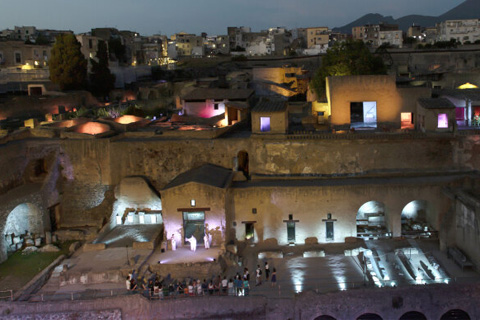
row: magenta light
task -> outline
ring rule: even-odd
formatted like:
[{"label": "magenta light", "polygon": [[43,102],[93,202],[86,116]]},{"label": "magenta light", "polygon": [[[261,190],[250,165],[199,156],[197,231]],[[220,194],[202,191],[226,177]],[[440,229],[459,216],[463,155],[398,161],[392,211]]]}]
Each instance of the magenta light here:
[{"label": "magenta light", "polygon": [[270,117],[260,117],[260,131],[263,132],[269,132],[270,130]]},{"label": "magenta light", "polygon": [[438,128],[448,128],[448,119],[447,114],[438,114]]}]

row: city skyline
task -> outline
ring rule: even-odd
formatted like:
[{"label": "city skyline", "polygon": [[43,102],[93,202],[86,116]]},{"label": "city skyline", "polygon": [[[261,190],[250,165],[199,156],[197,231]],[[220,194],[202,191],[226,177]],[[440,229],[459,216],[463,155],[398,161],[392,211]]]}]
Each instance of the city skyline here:
[{"label": "city skyline", "polygon": [[104,0],[100,3],[90,0],[64,3],[60,0],[46,0],[37,9],[38,3],[31,0],[22,0],[22,7],[36,9],[28,10],[19,10],[18,2],[1,0],[0,29],[11,29],[15,26],[35,26],[41,29],[66,29],[78,33],[89,32],[92,28],[105,27],[112,27],[122,30],[136,31],[143,35],[162,34],[170,35],[182,31],[199,34],[203,32],[213,35],[226,34],[228,26],[249,26],[254,31],[280,26],[291,28],[316,26],[341,27],[369,13],[376,13],[397,18],[411,14],[438,16],[462,3],[462,0],[438,0],[433,7],[430,0],[407,0],[403,1],[383,0],[367,0],[360,2],[349,0],[326,1],[322,0],[303,0],[294,2],[285,0],[266,0],[261,2],[252,0],[239,1],[225,0],[205,0],[201,1],[181,0],[165,4],[154,0],[143,0],[135,2],[128,0]]}]

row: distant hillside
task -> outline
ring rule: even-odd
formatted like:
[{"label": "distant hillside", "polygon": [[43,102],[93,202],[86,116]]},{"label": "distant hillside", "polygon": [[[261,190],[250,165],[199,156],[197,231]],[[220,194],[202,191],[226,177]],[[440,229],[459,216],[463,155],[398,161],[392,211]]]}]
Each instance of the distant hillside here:
[{"label": "distant hillside", "polygon": [[417,15],[410,15],[395,19],[391,16],[384,16],[380,14],[376,14],[370,13],[344,26],[332,30],[350,34],[351,34],[353,27],[368,24],[377,24],[381,22],[392,24],[398,24],[400,29],[407,32],[408,27],[414,25],[425,26],[423,27],[433,26],[437,23],[447,20],[460,19],[471,19],[480,18],[480,0],[466,0],[458,6],[437,17]]}]

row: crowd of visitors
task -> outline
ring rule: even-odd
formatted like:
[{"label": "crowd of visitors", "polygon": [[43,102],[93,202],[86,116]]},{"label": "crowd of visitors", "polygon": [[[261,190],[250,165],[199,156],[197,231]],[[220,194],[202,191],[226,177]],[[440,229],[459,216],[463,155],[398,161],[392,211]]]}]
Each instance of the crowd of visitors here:
[{"label": "crowd of visitors", "polygon": [[[217,276],[210,279],[187,279],[183,281],[172,281],[169,277],[161,280],[157,275],[147,280],[146,278],[138,278],[134,270],[126,277],[126,288],[128,292],[135,293],[142,293],[146,296],[152,299],[162,299],[168,297],[191,296],[221,295],[236,296],[248,296],[250,293],[250,274],[248,268],[244,268],[242,276],[238,271],[235,276],[227,279],[227,276]],[[265,281],[270,281],[272,286],[276,285],[276,270],[274,267],[270,279],[270,271],[268,262],[265,262]],[[262,269],[257,264],[255,283],[257,287],[262,284]]]}]

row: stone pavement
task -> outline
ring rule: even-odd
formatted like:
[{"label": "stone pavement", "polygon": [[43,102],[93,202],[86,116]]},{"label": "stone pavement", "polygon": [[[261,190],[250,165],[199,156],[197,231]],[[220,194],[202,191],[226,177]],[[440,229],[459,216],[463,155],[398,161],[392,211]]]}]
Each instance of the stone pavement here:
[{"label": "stone pavement", "polygon": [[[248,267],[250,274],[251,295],[262,295],[270,297],[291,297],[297,293],[310,290],[322,293],[358,288],[375,286],[372,282],[365,282],[366,277],[359,256],[346,256],[345,251],[349,252],[353,249],[364,248],[375,248],[389,272],[399,278],[399,286],[402,274],[394,265],[398,262],[394,256],[394,249],[416,245],[426,255],[434,257],[448,276],[454,281],[480,281],[480,275],[471,269],[463,271],[450,260],[446,259],[446,254],[439,250],[438,241],[428,240],[418,240],[414,242],[406,240],[378,240],[365,242],[361,240],[355,243],[324,244],[291,246],[281,247],[269,244],[260,244],[252,246],[240,245],[238,253],[245,265],[237,264],[229,266],[222,277],[233,278],[237,272],[242,276],[244,267]],[[101,251],[89,252],[78,252],[71,258],[65,261],[70,267],[69,272],[106,272],[114,270],[126,272],[132,269],[139,268],[141,264],[158,264],[159,261],[166,264],[178,263],[184,266],[190,263],[210,261],[217,259],[221,248],[213,248],[206,250],[202,247],[198,248],[196,252],[180,247],[175,251],[162,252],[159,246],[154,252],[147,250],[134,250],[129,247],[129,256],[138,258],[136,265],[127,265],[126,248],[112,248]],[[41,291],[62,293],[75,291],[98,290],[121,290],[125,288],[124,277],[115,283],[94,283],[84,284],[77,282],[59,288],[53,276]],[[265,281],[264,262],[269,262],[271,272],[275,267],[277,271],[277,285],[273,286]],[[262,279],[263,283],[259,286],[255,286],[255,270],[258,263],[263,270]],[[303,258],[304,251],[325,251],[325,257],[317,257]],[[258,259],[259,253],[272,257]],[[282,252],[283,257],[279,257],[277,252]]]}]

